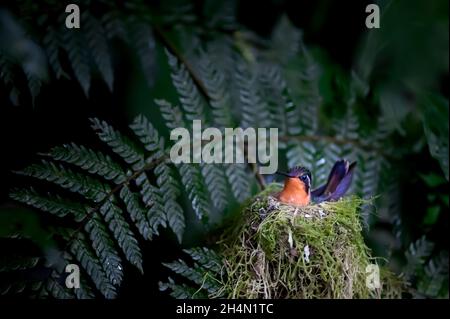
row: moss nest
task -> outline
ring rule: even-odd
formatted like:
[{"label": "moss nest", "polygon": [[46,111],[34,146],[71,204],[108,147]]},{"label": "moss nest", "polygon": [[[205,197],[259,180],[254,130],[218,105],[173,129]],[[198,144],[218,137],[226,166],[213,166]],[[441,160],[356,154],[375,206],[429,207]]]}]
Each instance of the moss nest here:
[{"label": "moss nest", "polygon": [[377,263],[377,259],[372,257],[368,248],[364,242],[358,210],[365,201],[356,197],[348,197],[336,202],[314,204],[304,207],[295,207],[278,202],[272,195],[281,189],[279,184],[271,184],[265,190],[250,201],[243,211],[242,219],[225,233],[219,243],[224,261],[224,274],[218,295],[230,298],[395,298],[401,296],[403,283],[392,273],[380,266],[380,288],[370,289],[366,283],[366,266]]}]

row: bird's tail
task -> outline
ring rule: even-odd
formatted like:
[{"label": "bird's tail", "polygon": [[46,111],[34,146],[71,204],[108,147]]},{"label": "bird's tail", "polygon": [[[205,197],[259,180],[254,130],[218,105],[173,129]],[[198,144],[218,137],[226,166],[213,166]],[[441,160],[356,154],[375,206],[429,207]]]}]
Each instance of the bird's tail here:
[{"label": "bird's tail", "polygon": [[330,173],[326,184],[312,191],[311,194],[313,201],[317,202],[328,201],[335,201],[345,195],[349,188],[351,184],[353,176],[353,172],[356,165],[356,161],[350,164],[347,160],[338,160],[334,165]]}]

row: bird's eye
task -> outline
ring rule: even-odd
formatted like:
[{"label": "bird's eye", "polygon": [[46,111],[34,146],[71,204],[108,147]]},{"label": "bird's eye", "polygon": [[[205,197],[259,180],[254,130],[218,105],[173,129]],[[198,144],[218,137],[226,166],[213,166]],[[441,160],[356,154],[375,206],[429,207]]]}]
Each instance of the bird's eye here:
[{"label": "bird's eye", "polygon": [[302,175],[301,177],[300,175],[300,181],[301,179],[304,183],[306,180],[306,175]]}]

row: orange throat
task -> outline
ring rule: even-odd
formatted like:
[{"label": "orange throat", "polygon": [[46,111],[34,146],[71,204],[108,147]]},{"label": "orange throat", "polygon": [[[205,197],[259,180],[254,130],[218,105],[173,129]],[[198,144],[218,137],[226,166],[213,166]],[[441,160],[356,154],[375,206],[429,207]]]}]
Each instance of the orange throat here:
[{"label": "orange throat", "polygon": [[286,178],[283,190],[278,194],[278,198],[281,202],[297,206],[304,206],[309,204],[310,200],[310,193],[307,189],[305,184],[297,178]]}]

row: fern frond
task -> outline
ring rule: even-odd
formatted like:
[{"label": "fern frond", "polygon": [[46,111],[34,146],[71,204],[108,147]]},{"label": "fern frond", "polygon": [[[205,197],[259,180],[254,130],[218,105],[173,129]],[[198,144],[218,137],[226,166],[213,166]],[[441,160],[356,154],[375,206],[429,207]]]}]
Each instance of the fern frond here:
[{"label": "fern frond", "polygon": [[[265,101],[266,101],[270,116],[270,127],[277,127],[279,130],[279,134],[286,135],[287,130],[286,115],[284,108],[280,106],[286,106],[289,102],[287,94],[287,85],[282,75],[280,67],[271,63],[260,63],[258,66],[258,76],[261,86],[261,93]],[[295,123],[294,127],[298,127],[298,123]]]},{"label": "fern frond", "polygon": [[166,49],[166,54],[168,57],[168,61],[172,71],[171,74],[172,81],[178,93],[182,108],[185,113],[187,121],[201,120],[204,124],[206,120],[205,115],[205,103],[200,94],[195,84],[189,74],[186,68],[183,64],[179,63],[178,59],[167,50]]},{"label": "fern frond", "polygon": [[85,225],[85,230],[89,235],[93,248],[101,262],[101,265],[110,282],[114,285],[120,286],[123,278],[123,267],[121,263],[121,259],[114,247],[114,243],[102,221],[98,213],[95,213],[88,221]]},{"label": "fern frond", "polygon": [[75,165],[93,174],[96,174],[108,180],[114,181],[114,183],[119,184],[123,183],[126,179],[126,175],[122,168],[107,155],[88,148],[82,145],[80,146],[74,143],[69,144],[65,144],[61,146],[54,147],[47,155],[52,157],[53,159]]},{"label": "fern frond", "polygon": [[30,72],[25,71],[26,76],[28,81],[28,86],[32,99],[32,104],[34,107],[36,98],[39,94],[43,83],[42,79]]},{"label": "fern frond", "polygon": [[266,101],[262,99],[261,95],[258,89],[257,78],[257,74],[254,73],[242,63],[238,65],[237,74],[237,78],[240,96],[240,108],[242,112],[241,127],[245,128],[250,127],[256,128],[261,127],[270,127],[270,119],[269,108],[266,103]]},{"label": "fern frond", "polygon": [[111,147],[112,151],[121,157],[127,164],[131,164],[134,171],[141,170],[144,166],[144,159],[143,155],[130,140],[117,131],[111,126],[107,123],[96,118],[92,118],[91,121],[92,125],[91,126],[97,134],[100,140],[104,142]]},{"label": "fern frond", "polygon": [[23,270],[30,269],[35,267],[39,261],[39,257],[26,257],[18,255],[16,256],[2,256],[0,259],[0,272],[9,272],[19,270]]},{"label": "fern frond", "polygon": [[158,132],[153,126],[147,118],[139,114],[134,120],[130,127],[138,137],[144,146],[147,151],[152,152],[159,151],[164,153],[164,138],[160,137]]},{"label": "fern frond", "polygon": [[207,298],[207,295],[197,289],[190,287],[185,284],[181,284],[181,285],[175,283],[173,279],[169,277],[168,279],[168,283],[165,283],[159,282],[159,290],[162,291],[170,290],[170,294],[173,298],[180,299],[191,299],[200,298],[202,299]]},{"label": "fern frond", "polygon": [[125,255],[128,261],[139,269],[141,273],[143,273],[142,262],[142,255],[137,241],[129,226],[128,222],[124,218],[121,210],[115,203],[110,200],[106,200],[102,206],[101,205],[100,211],[108,225],[109,228]]},{"label": "fern frond", "polygon": [[[96,294],[93,289],[91,284],[90,284],[89,280],[93,280],[82,274],[80,277],[80,287],[74,290],[75,295],[77,299],[92,299],[96,297]],[[76,263],[75,257],[70,254],[70,253],[66,251],[64,252],[63,253],[63,257],[67,262],[68,263],[72,264]],[[54,270],[52,271],[56,272],[58,271]],[[60,276],[62,276],[61,273]]]},{"label": "fern frond", "polygon": [[[176,165],[176,166],[181,177],[182,182],[190,200],[195,213],[200,220],[205,216],[207,216],[208,208],[209,208],[208,197],[205,191],[205,187],[200,170],[197,165],[181,163]],[[154,100],[161,108],[161,112],[168,128],[184,127],[184,123],[182,117],[182,113],[179,107],[172,105],[166,101],[160,100]]]},{"label": "fern frond", "polygon": [[130,17],[127,25],[129,30],[128,34],[130,38],[130,43],[134,48],[135,52],[136,52],[141,63],[141,66],[148,84],[152,86],[155,80],[154,76],[156,67],[156,45],[153,32],[151,26],[144,21],[133,19],[133,17]]},{"label": "fern frond", "polygon": [[243,202],[246,199],[250,197],[250,188],[249,175],[246,170],[246,164],[225,164],[225,170],[228,182],[231,188],[231,190],[234,196],[239,202]]},{"label": "fern frond", "polygon": [[98,260],[92,252],[84,237],[81,233],[78,233],[77,237],[72,240],[70,248],[71,253],[73,254],[80,264],[86,271],[92,280],[96,287],[105,297],[110,299],[115,298],[117,293],[115,287],[111,284],[103,270]]},{"label": "fern frond", "polygon": [[405,254],[406,259],[407,263],[406,267],[404,271],[405,275],[410,278],[415,275],[417,270],[419,266],[423,265],[431,254],[434,248],[434,244],[427,240],[425,236],[422,237],[415,241],[410,244]]},{"label": "fern frond", "polygon": [[9,58],[4,54],[0,52],[0,77],[6,85],[7,84],[13,84],[13,65]]},{"label": "fern frond", "polygon": [[445,294],[445,288],[449,289],[448,288],[449,269],[448,266],[448,252],[443,251],[434,258],[433,258],[426,264],[425,269],[425,275],[419,283],[418,286],[418,291],[428,297],[435,298],[448,298],[448,289],[447,292],[447,297]]},{"label": "fern frond", "polygon": [[82,14],[82,18],[85,24],[85,35],[87,42],[89,48],[92,56],[95,63],[110,91],[112,91],[113,87],[114,76],[113,71],[111,58],[109,53],[110,51],[103,27],[102,25],[89,11],[85,10]]},{"label": "fern frond", "polygon": [[60,56],[59,58],[60,50],[63,46],[62,38],[58,31],[54,27],[48,27],[45,35],[43,39],[43,43],[45,47],[50,67],[52,68],[55,74],[58,79],[63,78],[61,77],[69,78],[68,74],[64,70],[60,62]]},{"label": "fern frond", "polygon": [[74,299],[74,295],[70,294],[67,290],[63,288],[57,280],[58,279],[57,275],[53,274],[52,274],[50,278],[46,281],[45,286],[46,287],[43,287],[49,295],[56,299]]},{"label": "fern frond", "polygon": [[183,119],[183,115],[179,107],[175,106],[172,105],[172,104],[165,100],[156,99],[155,102],[156,105],[159,106],[161,113],[162,116],[165,121],[166,126],[170,129],[174,129],[178,127],[184,127]]},{"label": "fern frond", "polygon": [[181,187],[178,180],[174,177],[172,169],[168,165],[164,163],[159,163],[155,168],[154,172],[157,177],[157,183],[160,189],[162,196],[167,223],[176,235],[180,243],[184,232],[185,224],[185,220],[183,211],[182,207],[178,204],[177,200]]},{"label": "fern frond", "polygon": [[271,45],[273,50],[275,51],[276,57],[281,63],[285,63],[289,61],[292,57],[299,53],[300,49],[301,41],[301,31],[293,26],[289,19],[286,15],[283,15],[274,29],[272,33],[272,38]]},{"label": "fern frond", "polygon": [[146,206],[147,210],[147,217],[149,224],[152,228],[152,231],[156,234],[158,234],[158,226],[166,227],[166,215],[164,209],[164,205],[162,197],[160,190],[151,184],[145,172],[143,172],[137,177],[136,182],[139,188],[142,200]]},{"label": "fern frond", "polygon": [[208,215],[209,209],[209,205],[207,197],[204,190],[205,190],[199,169],[192,164],[186,164],[182,163],[176,165],[179,171],[182,181],[182,183],[185,187],[187,193],[198,219],[202,219]]},{"label": "fern frond", "polygon": [[227,188],[227,181],[222,167],[216,164],[209,164],[201,163],[200,168],[205,184],[211,197],[211,200],[214,206],[220,211],[224,209],[228,203]]},{"label": "fern frond", "polygon": [[76,289],[75,290],[75,294],[78,300],[79,299],[92,299],[96,296],[90,287],[89,283],[84,278],[80,278],[80,288]]},{"label": "fern frond", "polygon": [[230,111],[232,106],[231,97],[225,82],[225,75],[216,68],[206,53],[202,53],[199,58],[198,66],[199,72],[206,89],[211,107],[212,117],[212,121],[215,127],[223,128],[228,127],[233,127],[233,119]]},{"label": "fern frond", "polygon": [[195,247],[193,248],[184,250],[192,259],[198,263],[203,267],[216,273],[220,273],[222,268],[222,262],[220,256],[213,250],[209,249],[205,247]]},{"label": "fern frond", "polygon": [[111,191],[109,186],[95,179],[73,171],[61,165],[57,165],[42,159],[41,164],[34,164],[16,173],[18,174],[37,178],[38,179],[50,181],[58,185],[75,193],[78,193],[86,198],[95,202],[101,202],[109,193]]},{"label": "fern frond", "polygon": [[106,35],[108,39],[112,39],[116,37],[124,41],[128,40],[127,34],[127,30],[126,25],[122,17],[120,12],[116,10],[111,11],[106,13],[102,16],[101,21]]},{"label": "fern frond", "polygon": [[144,239],[151,239],[154,233],[152,228],[147,220],[147,212],[141,204],[138,195],[130,190],[125,184],[121,189],[120,193],[120,197],[126,205],[126,208],[129,213],[132,220],[136,225],[140,233]]},{"label": "fern frond", "polygon": [[[178,92],[181,104],[187,121],[197,120],[201,120],[203,125],[208,125],[208,122],[206,118],[205,102],[199,92],[189,73],[184,65],[178,63],[176,57],[166,50],[166,51],[172,71],[172,77],[173,83]],[[211,199],[215,207],[221,210],[227,205],[227,196],[225,187],[226,179],[221,167],[215,165],[201,164],[200,169],[201,174],[205,180],[204,184],[208,190]],[[201,136],[193,136],[194,139],[201,139]],[[199,216],[198,209],[194,208]],[[188,170],[182,170],[185,172]]]},{"label": "fern frond", "polygon": [[11,191],[9,195],[13,199],[17,201],[42,210],[43,211],[53,214],[59,217],[64,217],[69,214],[72,215],[75,221],[80,221],[84,219],[86,215],[87,208],[83,205],[76,202],[72,202],[57,195],[50,194],[46,197],[40,195],[32,188],[28,189],[16,189]]},{"label": "fern frond", "polygon": [[70,32],[64,32],[63,34],[64,48],[66,52],[72,67],[75,76],[82,88],[85,95],[89,97],[89,93],[91,81],[91,71],[89,65],[89,55],[85,47],[85,40],[83,35],[80,31],[76,31]]},{"label": "fern frond", "polygon": [[[194,261],[192,266],[188,265],[184,260],[180,259],[170,263],[163,263],[163,265],[177,274],[191,281],[190,285],[181,284],[181,285],[175,283],[173,279],[169,277],[167,283],[160,283],[160,291],[170,290],[170,295],[175,298],[181,298],[179,297],[190,298],[205,297],[217,294],[221,287],[219,283],[223,263],[219,255],[212,250],[205,247],[194,247],[196,248],[186,249],[183,251],[188,254]],[[195,289],[191,285],[194,285]]]},{"label": "fern frond", "polygon": [[177,274],[188,279],[198,286],[205,290],[211,294],[215,292],[220,288],[218,284],[211,277],[207,275],[204,268],[197,264],[194,264],[193,267],[188,266],[184,260],[178,259],[180,260],[169,263],[163,263],[163,265]]}]

